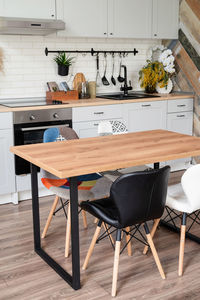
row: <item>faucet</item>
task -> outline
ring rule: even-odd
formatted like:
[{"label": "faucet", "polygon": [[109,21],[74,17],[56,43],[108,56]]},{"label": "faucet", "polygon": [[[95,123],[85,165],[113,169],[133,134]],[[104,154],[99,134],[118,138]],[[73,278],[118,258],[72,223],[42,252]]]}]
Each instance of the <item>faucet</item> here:
[{"label": "faucet", "polygon": [[129,81],[129,85],[128,87],[127,80],[127,67],[125,65],[121,65],[121,68],[124,68],[124,86],[121,86],[120,90],[123,91],[124,91],[124,95],[126,96],[128,95],[128,91],[131,90],[132,90],[131,81]]}]

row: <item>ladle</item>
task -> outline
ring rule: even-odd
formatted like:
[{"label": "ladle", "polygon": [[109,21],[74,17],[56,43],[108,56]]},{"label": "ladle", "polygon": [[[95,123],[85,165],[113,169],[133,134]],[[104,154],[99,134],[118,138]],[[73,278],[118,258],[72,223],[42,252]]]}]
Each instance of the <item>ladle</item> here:
[{"label": "ladle", "polygon": [[105,62],[104,76],[102,77],[102,81],[103,85],[107,85],[106,86],[110,85],[110,84],[106,77],[107,65],[107,55],[108,54],[104,53],[104,64]]},{"label": "ladle", "polygon": [[116,81],[113,75],[114,73],[114,52],[112,55],[113,59],[112,72],[111,81],[113,85],[116,85]]}]

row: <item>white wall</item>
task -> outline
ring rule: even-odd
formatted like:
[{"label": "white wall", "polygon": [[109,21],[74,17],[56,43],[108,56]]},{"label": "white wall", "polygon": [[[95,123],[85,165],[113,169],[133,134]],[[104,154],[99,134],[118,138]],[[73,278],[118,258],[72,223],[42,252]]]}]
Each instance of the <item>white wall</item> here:
[{"label": "white wall", "polygon": [[[148,55],[148,49],[155,45],[160,44],[161,40],[144,40],[122,39],[74,39],[60,38],[53,35],[51,37],[21,36],[6,36],[0,35],[0,47],[3,48],[5,57],[4,68],[4,74],[0,74],[0,99],[10,98],[31,97],[45,97],[46,81],[58,81],[56,82],[67,81],[71,85],[73,79],[73,75],[79,72],[83,72],[87,80],[95,80],[96,72],[96,59],[89,54],[85,56],[81,55],[71,55],[76,57],[76,62],[70,70],[70,75],[63,77],[57,75],[57,69],[56,65],[53,61],[54,54],[50,54],[47,58],[44,53],[45,46],[52,50],[90,50],[92,46],[96,50],[133,50],[135,47],[139,52],[136,56],[130,55],[122,60],[127,65],[129,78],[135,90],[141,89],[138,82],[138,72],[145,63]],[[111,86],[107,87],[100,87],[97,92],[103,92],[119,90],[120,84],[115,87]],[[115,61],[115,77],[117,77],[119,72],[119,59],[116,54]],[[111,76],[111,71],[112,63],[110,55],[108,58],[108,80]],[[100,71],[102,77],[103,75],[103,55],[100,58]]]}]

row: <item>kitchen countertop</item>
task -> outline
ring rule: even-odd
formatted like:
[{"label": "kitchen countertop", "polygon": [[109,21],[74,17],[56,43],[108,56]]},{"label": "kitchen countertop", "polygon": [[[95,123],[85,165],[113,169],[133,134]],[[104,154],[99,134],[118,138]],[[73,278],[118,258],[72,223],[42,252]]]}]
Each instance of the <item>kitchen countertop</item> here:
[{"label": "kitchen countertop", "polygon": [[59,108],[80,107],[89,106],[110,105],[128,103],[147,102],[154,101],[171,100],[188,98],[192,98],[195,96],[191,93],[172,93],[170,94],[156,94],[160,96],[161,97],[137,99],[130,100],[113,100],[102,98],[83,99],[77,100],[68,100],[68,104],[57,105],[37,106],[19,107],[15,107],[13,108],[0,105],[0,112],[7,112],[22,111],[37,110],[52,109]]}]

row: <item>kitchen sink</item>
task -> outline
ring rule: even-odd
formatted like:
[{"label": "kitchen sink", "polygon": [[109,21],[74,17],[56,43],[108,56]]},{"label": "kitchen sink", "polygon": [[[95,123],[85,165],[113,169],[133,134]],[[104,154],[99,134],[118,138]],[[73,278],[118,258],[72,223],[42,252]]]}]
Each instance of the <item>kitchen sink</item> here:
[{"label": "kitchen sink", "polygon": [[150,98],[161,97],[158,95],[151,95],[143,93],[139,93],[140,92],[136,93],[129,93],[128,95],[124,95],[123,93],[108,94],[98,95],[97,98],[102,98],[114,100],[130,100],[135,99]]}]

